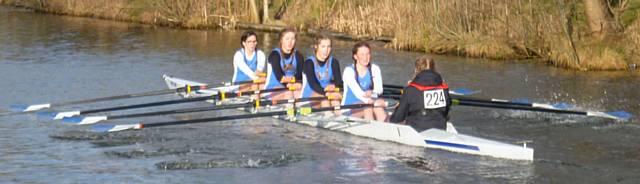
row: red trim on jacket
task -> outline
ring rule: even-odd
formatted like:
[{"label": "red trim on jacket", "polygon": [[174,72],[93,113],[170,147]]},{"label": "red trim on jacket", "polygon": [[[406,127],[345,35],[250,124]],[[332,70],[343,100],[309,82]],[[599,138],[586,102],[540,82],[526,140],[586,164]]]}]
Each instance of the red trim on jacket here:
[{"label": "red trim on jacket", "polygon": [[447,84],[443,82],[442,84],[434,86],[424,86],[414,82],[410,82],[412,83],[409,83],[409,86],[415,87],[417,89],[421,91],[425,91],[435,89],[449,89],[449,88]]}]

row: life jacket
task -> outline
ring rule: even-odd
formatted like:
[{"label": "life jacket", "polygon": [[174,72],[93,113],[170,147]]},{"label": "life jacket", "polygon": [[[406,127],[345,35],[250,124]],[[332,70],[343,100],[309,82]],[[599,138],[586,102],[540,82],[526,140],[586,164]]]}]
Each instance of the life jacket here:
[{"label": "life jacket", "polygon": [[[242,48],[237,51],[240,52],[242,54],[244,61],[251,70],[255,72],[257,69],[257,59],[258,52],[257,48],[251,60],[248,60],[245,53],[243,48]],[[251,80],[251,79],[248,74],[244,73],[238,67],[240,66],[236,66],[234,69],[234,74],[233,81],[246,81]]]},{"label": "life jacket", "polygon": [[298,62],[295,53],[296,53],[296,49],[292,50],[291,55],[289,59],[285,59],[284,55],[280,48],[276,48],[272,50],[275,51],[279,54],[280,58],[280,66],[284,73],[284,76],[294,76],[296,72],[297,62]]},{"label": "life jacket", "polygon": [[333,61],[333,57],[329,55],[329,57],[324,65],[325,66],[320,66],[320,65],[315,57],[316,56],[309,56],[308,59],[310,59],[314,64],[314,73],[318,81],[323,88],[331,84],[331,80],[333,79],[333,75],[332,68],[331,66]]},{"label": "life jacket", "polygon": [[[354,76],[356,81],[358,85],[362,91],[373,90],[374,86],[373,81],[373,74],[371,71],[371,65],[369,65],[367,73],[362,77],[357,73],[357,70],[355,64],[351,64],[345,69],[350,69],[354,71],[355,76]],[[354,104],[361,103],[365,103],[365,102],[359,99],[355,94],[352,88],[355,88],[355,86],[352,87],[346,86],[344,88],[343,96],[341,104],[344,105]]]},{"label": "life jacket", "polygon": [[[333,61],[333,57],[329,55],[329,57],[324,65],[325,66],[320,66],[320,65],[315,57],[316,56],[310,56],[306,59],[313,61],[312,62],[314,66],[314,74],[318,82],[322,88],[324,88],[331,84],[332,84],[333,74],[332,68],[331,66]],[[307,98],[312,96],[312,94],[313,90],[309,81],[309,79],[305,73],[303,73],[303,81],[302,94],[301,92],[302,98]]]},{"label": "life jacket", "polygon": [[368,65],[368,70],[366,74],[362,77],[359,75],[356,67],[355,64],[350,65],[353,69],[355,73],[356,80],[363,91],[370,90],[374,89],[373,88],[373,78],[371,70],[371,64]]}]

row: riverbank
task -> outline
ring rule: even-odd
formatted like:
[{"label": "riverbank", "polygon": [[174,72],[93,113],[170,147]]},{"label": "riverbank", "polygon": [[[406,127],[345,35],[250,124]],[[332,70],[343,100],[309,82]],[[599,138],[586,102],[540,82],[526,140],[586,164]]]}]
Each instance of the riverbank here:
[{"label": "riverbank", "polygon": [[[548,62],[554,66],[582,70],[618,70],[631,69],[640,62],[640,22],[636,19],[640,2],[632,1],[618,10],[616,16],[621,30],[605,37],[597,36],[589,30],[581,1],[572,1],[568,4],[561,4],[557,1],[545,0],[533,3],[527,0],[496,0],[492,1],[470,0],[462,2],[448,1],[435,1],[425,2],[381,0],[363,1],[355,1],[271,0],[267,7],[266,28],[272,31],[284,26],[294,27],[303,32],[315,32],[319,30],[326,30],[338,37],[352,39],[370,39],[388,41],[388,48],[425,52],[437,54],[447,54],[494,59],[519,59],[534,58]],[[1,4],[28,8],[41,12],[135,22],[148,24],[196,29],[205,28],[233,29],[249,25],[245,22],[259,23],[260,16],[255,7],[264,7],[261,1],[186,0],[182,1],[157,0],[0,0]]]}]

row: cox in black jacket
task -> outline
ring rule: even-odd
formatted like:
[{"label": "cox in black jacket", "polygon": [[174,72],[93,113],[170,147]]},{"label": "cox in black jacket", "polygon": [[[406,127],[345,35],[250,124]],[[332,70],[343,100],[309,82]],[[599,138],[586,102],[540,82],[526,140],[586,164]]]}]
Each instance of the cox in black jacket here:
[{"label": "cox in black jacket", "polygon": [[[452,103],[450,97],[448,87],[444,82],[440,74],[432,70],[424,70],[416,76],[410,84],[410,85],[404,88],[404,93],[401,98],[398,106],[390,118],[390,122],[399,123],[404,122],[412,127],[419,132],[432,128],[445,129],[448,118],[449,109]],[[427,100],[428,104],[425,104],[425,99]]]}]

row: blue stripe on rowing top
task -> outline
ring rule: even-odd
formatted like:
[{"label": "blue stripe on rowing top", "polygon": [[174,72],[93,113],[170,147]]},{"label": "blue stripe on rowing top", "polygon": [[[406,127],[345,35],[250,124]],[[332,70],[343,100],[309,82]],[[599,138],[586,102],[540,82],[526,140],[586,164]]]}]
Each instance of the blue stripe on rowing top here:
[{"label": "blue stripe on rowing top", "polygon": [[460,144],[445,142],[429,140],[425,140],[426,144],[436,145],[440,146],[457,148],[466,149],[472,150],[479,151],[479,149],[477,146],[473,146],[469,145]]}]

